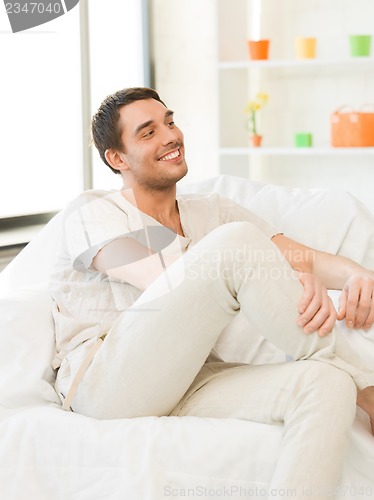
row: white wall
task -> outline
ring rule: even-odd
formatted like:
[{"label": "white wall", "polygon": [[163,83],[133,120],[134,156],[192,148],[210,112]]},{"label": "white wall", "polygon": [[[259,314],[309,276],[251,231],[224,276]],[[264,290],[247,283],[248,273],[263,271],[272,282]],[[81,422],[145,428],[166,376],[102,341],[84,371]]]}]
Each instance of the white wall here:
[{"label": "white wall", "polygon": [[216,20],[216,0],[152,0],[156,87],[167,106],[174,110],[176,123],[180,126],[185,135],[186,153],[189,169],[188,180],[201,179],[218,174],[218,130],[217,63]]}]

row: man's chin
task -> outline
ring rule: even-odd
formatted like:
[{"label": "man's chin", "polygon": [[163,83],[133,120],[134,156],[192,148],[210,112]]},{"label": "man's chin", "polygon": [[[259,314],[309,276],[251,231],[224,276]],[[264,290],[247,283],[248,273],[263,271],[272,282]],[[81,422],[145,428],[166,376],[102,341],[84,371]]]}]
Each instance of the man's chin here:
[{"label": "man's chin", "polygon": [[184,164],[184,168],[178,168],[172,173],[169,171],[168,175],[162,175],[162,174],[158,177],[151,180],[149,179],[145,182],[139,182],[145,187],[152,190],[161,191],[168,191],[173,188],[175,188],[176,184],[183,178],[187,175],[188,169],[187,164]]},{"label": "man's chin", "polygon": [[178,182],[186,176],[188,172],[188,167],[186,163],[187,162],[183,162],[183,165],[179,166],[181,167],[177,169],[176,170],[170,177],[170,180],[176,183]]},{"label": "man's chin", "polygon": [[186,176],[188,172],[188,167],[186,163],[185,163],[184,167],[185,166],[184,172],[182,172],[177,181],[175,182],[177,182]]},{"label": "man's chin", "polygon": [[179,172],[174,176],[170,177],[170,185],[169,187],[175,186],[177,183],[187,175],[188,170],[187,165],[185,169],[185,170]]}]

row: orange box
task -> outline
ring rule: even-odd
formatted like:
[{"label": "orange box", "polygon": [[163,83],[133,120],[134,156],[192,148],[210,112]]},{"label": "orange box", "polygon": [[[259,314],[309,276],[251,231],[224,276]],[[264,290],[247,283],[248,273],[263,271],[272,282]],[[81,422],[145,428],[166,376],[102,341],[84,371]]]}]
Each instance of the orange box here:
[{"label": "orange box", "polygon": [[367,112],[353,111],[343,112],[338,110],[331,115],[331,145],[334,147],[374,147],[374,112]]}]

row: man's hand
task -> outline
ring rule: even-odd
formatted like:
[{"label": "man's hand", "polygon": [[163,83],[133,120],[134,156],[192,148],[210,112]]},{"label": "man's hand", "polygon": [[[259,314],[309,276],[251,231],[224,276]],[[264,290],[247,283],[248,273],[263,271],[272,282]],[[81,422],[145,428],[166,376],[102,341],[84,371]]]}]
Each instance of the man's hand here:
[{"label": "man's hand", "polygon": [[369,272],[360,272],[353,275],[349,278],[345,284],[339,299],[339,305],[338,320],[345,319],[347,327],[351,328],[368,330],[374,324],[374,273]]},{"label": "man's hand", "polygon": [[337,313],[329,296],[326,289],[321,283],[317,277],[310,273],[300,273],[299,279],[305,289],[298,307],[300,315],[298,321],[298,325],[303,328],[305,333],[311,333],[317,331],[319,336],[323,337],[330,333],[337,319]]}]

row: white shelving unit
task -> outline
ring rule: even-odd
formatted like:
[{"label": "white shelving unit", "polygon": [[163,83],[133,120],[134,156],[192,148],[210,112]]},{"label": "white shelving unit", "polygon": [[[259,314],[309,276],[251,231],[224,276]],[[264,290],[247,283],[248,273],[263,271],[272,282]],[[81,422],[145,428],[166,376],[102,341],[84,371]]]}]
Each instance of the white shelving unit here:
[{"label": "white shelving unit", "polygon": [[314,148],[316,147],[306,148],[277,147],[269,148],[265,147],[255,148],[251,147],[245,148],[220,148],[220,155],[232,155],[236,156],[247,155],[263,155],[288,156],[292,155],[305,156],[362,156],[370,156],[374,155],[374,147],[360,148],[357,147],[353,148],[334,147],[326,148]]},{"label": "white shelving unit", "polygon": [[350,58],[338,60],[334,59],[312,59],[298,60],[290,59],[268,60],[258,60],[223,61],[218,63],[219,69],[248,69],[259,68],[263,69],[282,68],[290,67],[307,69],[310,68],[322,68],[326,67],[335,70],[341,68],[346,70],[348,68],[355,69],[364,69],[373,70],[374,58],[367,57],[365,58]]},{"label": "white shelving unit", "polygon": [[[350,10],[353,6],[346,2],[344,9],[340,0],[330,0],[327,12],[314,12],[310,2],[306,0],[298,0],[296,10],[295,3],[284,0],[236,0],[234,10],[232,0],[218,0],[218,33],[219,127],[220,131],[219,142],[220,172],[266,182],[304,187],[333,187],[351,191],[374,210],[374,199],[371,188],[374,180],[374,148],[336,148],[330,146],[330,115],[341,106],[348,105],[355,109],[371,109],[364,106],[371,104],[374,112],[374,57],[350,57],[347,36],[352,33],[372,33],[374,43],[374,29],[368,21],[368,16],[374,18],[374,2],[369,3],[365,0],[357,0],[354,16]],[[259,148],[250,148],[243,110],[247,101],[253,98],[258,91],[269,93],[269,103],[259,114],[259,130],[263,137],[263,146]],[[261,38],[270,38],[270,59],[261,61],[253,61],[248,58],[246,41],[253,36],[253,14],[257,16]],[[293,40],[295,36],[315,36],[317,40],[317,58],[299,60],[294,57]],[[309,148],[294,148],[294,134],[298,132],[311,132],[313,136],[313,146]],[[326,16],[335,19],[336,32],[332,34],[327,31]],[[257,11],[252,10],[255,3]]]}]

